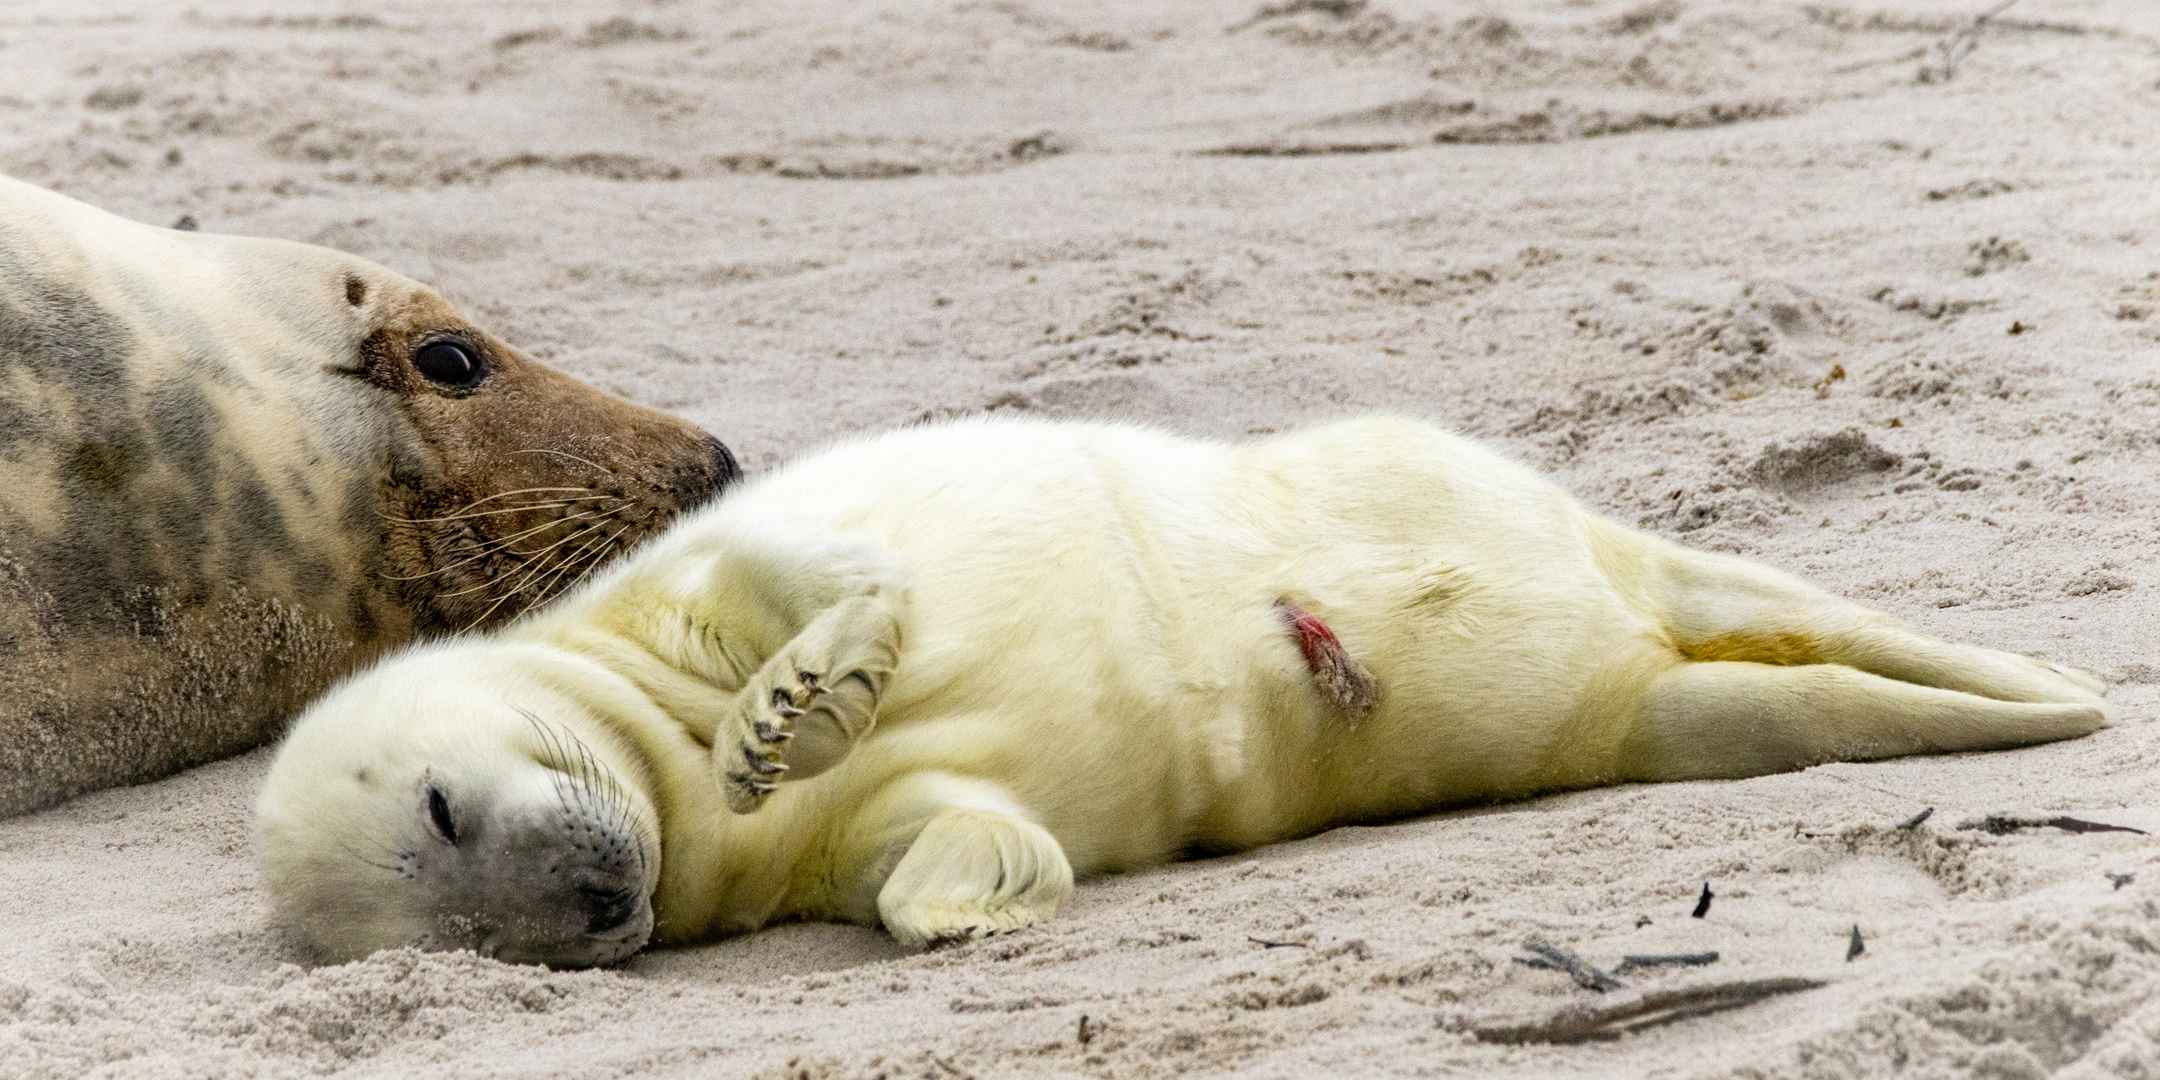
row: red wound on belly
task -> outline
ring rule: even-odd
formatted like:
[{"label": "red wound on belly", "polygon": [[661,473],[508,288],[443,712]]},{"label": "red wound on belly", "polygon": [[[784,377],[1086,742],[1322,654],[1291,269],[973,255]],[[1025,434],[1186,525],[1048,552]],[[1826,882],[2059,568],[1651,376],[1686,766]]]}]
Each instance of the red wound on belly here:
[{"label": "red wound on belly", "polygon": [[1377,682],[1370,670],[1350,655],[1330,628],[1320,619],[1287,600],[1278,600],[1274,606],[1276,612],[1293,633],[1319,688],[1340,705],[1352,723],[1363,718],[1376,704],[1378,695]]}]

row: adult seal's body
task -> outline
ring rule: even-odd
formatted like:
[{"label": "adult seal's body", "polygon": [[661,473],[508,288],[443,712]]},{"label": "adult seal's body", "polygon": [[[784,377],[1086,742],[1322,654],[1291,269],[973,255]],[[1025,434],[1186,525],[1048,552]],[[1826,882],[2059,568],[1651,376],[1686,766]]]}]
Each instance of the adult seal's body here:
[{"label": "adult seal's body", "polygon": [[724,448],[691,425],[616,400],[541,365],[473,327],[436,293],[368,261],[317,246],[149,228],[14,180],[0,178],[0,507],[0,815],[37,807],[92,788],[146,779],[269,741],[304,702],[340,675],[414,636],[502,622],[710,493],[736,473]]},{"label": "adult seal's body", "polygon": [[[309,709],[282,748],[258,803],[258,844],[276,901],[327,957],[416,943],[557,964],[608,963],[647,942],[687,943],[795,917],[881,924],[909,944],[1022,927],[1050,916],[1076,875],[1144,867],[1193,851],[1231,850],[1459,803],[1618,782],[1758,775],[1829,760],[2002,747],[2082,735],[2107,722],[2096,682],[2037,660],[1939,641],[1745,560],[1686,550],[1596,517],[1528,470],[1424,424],[1375,418],[1230,447],[1117,426],[984,422],[908,430],[812,456],[721,499],[561,601],[491,636],[419,649],[351,680]],[[1336,647],[1369,674],[1374,694],[1335,693],[1322,661]]]}]

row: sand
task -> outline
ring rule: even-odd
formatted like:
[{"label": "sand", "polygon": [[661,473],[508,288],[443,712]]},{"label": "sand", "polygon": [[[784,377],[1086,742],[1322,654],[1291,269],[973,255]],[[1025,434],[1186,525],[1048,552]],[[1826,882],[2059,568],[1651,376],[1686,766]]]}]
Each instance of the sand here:
[{"label": "sand", "polygon": [[[1130,418],[1230,438],[1364,409],[1418,413],[1488,438],[1617,518],[1704,548],[1747,553],[1956,639],[2036,653],[2103,675],[2120,723],[2086,740],[2013,752],[1827,766],[1758,780],[1610,789],[1460,811],[1086,884],[1050,927],[914,956],[871,929],[806,924],[574,974],[412,952],[313,968],[269,915],[248,845],[247,809],[263,752],[0,823],[0,1076],[922,1076],[2160,1076],[2160,846],[2144,833],[1962,828],[1991,814],[2073,818],[2160,831],[2160,533],[2160,8],[2133,0],[2026,0],[1946,52],[1979,2],[1786,3],[1037,2],[329,3],[200,0],[189,7],[74,1],[0,6],[0,169],[140,219],[336,245],[437,283],[491,329],[590,381],[710,427],[758,470],[840,433],[985,410]],[[1577,1045],[1487,1042],[1478,1032],[1717,983],[1813,979],[1824,986]],[[1610,971],[1626,954],[1716,950],[1713,965],[1628,971],[1604,994],[1517,960],[1536,939]]]}]

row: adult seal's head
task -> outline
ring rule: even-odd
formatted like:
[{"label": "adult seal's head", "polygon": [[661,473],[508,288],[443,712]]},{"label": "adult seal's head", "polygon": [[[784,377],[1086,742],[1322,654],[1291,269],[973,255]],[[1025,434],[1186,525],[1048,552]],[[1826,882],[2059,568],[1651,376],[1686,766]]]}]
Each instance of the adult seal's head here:
[{"label": "adult seal's head", "polygon": [[661,870],[661,831],[642,757],[609,728],[592,720],[594,709],[653,708],[623,682],[584,659],[540,646],[486,642],[423,648],[352,679],[310,707],[285,742],[257,803],[256,836],[262,864],[286,921],[300,929],[319,958],[354,960],[381,948],[468,949],[508,961],[580,966],[614,963],[644,946],[654,929],[653,895]]},{"label": "adult seal's head", "polygon": [[0,814],[34,808],[88,789],[148,779],[268,741],[297,707],[340,675],[411,638],[500,623],[562,589],[738,475],[727,449],[692,425],[609,397],[533,360],[475,327],[438,293],[368,261],[319,246],[146,227],[23,183],[0,178],[0,474],[0,737]]}]

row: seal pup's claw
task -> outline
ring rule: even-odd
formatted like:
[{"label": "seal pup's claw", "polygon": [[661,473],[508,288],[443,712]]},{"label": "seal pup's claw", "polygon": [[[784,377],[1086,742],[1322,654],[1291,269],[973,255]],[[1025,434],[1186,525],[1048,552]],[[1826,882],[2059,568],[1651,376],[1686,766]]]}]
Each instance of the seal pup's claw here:
[{"label": "seal pup's claw", "polygon": [[[802,779],[832,766],[874,725],[878,695],[895,668],[899,645],[896,596],[886,590],[843,600],[821,613],[761,665],[737,694],[722,729],[715,732],[711,741],[714,767],[735,813],[749,813],[758,808],[782,773],[795,766],[788,779]],[[814,738],[790,746],[806,722]],[[782,763],[791,750],[799,760]]]},{"label": "seal pup's claw", "polygon": [[776,782],[759,779],[748,773],[734,773],[727,776],[726,795],[730,811],[739,814],[746,814],[758,809],[777,787]]}]

